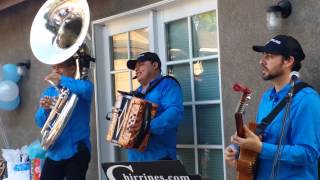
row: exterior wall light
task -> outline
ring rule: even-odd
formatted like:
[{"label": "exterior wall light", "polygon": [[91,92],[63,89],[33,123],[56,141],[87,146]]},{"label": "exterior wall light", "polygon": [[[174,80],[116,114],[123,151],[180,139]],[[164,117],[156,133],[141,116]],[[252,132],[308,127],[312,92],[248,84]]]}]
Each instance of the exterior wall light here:
[{"label": "exterior wall light", "polygon": [[17,72],[20,76],[24,76],[26,73],[26,71],[30,69],[31,64],[30,60],[25,61],[27,62],[23,62],[17,63]]},{"label": "exterior wall light", "polygon": [[287,18],[291,13],[292,9],[291,3],[287,0],[280,0],[277,5],[269,6],[267,10],[267,27],[269,30],[273,30],[280,29],[282,24],[282,20],[283,18]]}]

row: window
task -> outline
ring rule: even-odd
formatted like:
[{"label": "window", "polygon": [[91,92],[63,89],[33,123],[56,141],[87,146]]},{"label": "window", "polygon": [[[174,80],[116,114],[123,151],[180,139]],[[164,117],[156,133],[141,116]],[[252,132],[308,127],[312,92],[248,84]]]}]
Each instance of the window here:
[{"label": "window", "polygon": [[134,72],[127,69],[126,63],[128,59],[135,59],[141,52],[149,51],[148,28],[143,28],[141,29],[134,30],[124,33],[116,34],[110,37],[112,53],[111,54],[112,58],[110,58],[112,66],[112,72],[111,70],[112,78],[112,84],[111,86],[113,91],[112,95],[113,99],[112,101],[114,104],[118,90],[128,92],[137,88],[139,84],[138,84],[137,80],[132,79]]},{"label": "window", "polygon": [[203,178],[212,179],[223,179],[222,137],[221,124],[220,96],[219,77],[219,65],[217,42],[217,34],[216,11],[214,10],[198,14],[167,22],[165,25],[166,36],[167,68],[167,73],[176,77],[182,85],[185,109],[184,118],[178,132],[178,156],[185,166],[189,173],[197,173],[201,174]]}]

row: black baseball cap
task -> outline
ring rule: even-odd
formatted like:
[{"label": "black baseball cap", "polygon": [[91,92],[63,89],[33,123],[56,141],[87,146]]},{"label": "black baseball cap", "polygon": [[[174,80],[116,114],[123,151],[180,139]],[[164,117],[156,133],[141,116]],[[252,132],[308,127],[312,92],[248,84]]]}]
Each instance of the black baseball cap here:
[{"label": "black baseball cap", "polygon": [[140,61],[140,62],[145,61],[157,62],[158,64],[159,69],[161,69],[161,62],[157,54],[152,52],[146,52],[139,54],[137,58],[133,60],[129,60],[127,61],[127,65],[128,69],[134,70],[137,62]]},{"label": "black baseball cap", "polygon": [[293,56],[296,61],[300,61],[304,60],[305,56],[305,55],[301,46],[299,42],[294,38],[290,36],[284,35],[278,35],[274,37],[268,42],[263,46],[260,46],[256,45],[252,47],[254,51],[259,52],[261,52],[273,54],[282,55],[285,57]]}]

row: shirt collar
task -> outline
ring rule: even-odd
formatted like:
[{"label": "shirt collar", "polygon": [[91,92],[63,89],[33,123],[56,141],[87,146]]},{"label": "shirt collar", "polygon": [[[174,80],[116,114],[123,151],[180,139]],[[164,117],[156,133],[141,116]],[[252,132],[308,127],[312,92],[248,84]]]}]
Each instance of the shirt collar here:
[{"label": "shirt collar", "polygon": [[291,87],[290,83],[289,83],[285,85],[280,91],[276,92],[275,87],[272,89],[269,95],[270,100],[279,101],[277,100],[281,99],[286,96]]}]

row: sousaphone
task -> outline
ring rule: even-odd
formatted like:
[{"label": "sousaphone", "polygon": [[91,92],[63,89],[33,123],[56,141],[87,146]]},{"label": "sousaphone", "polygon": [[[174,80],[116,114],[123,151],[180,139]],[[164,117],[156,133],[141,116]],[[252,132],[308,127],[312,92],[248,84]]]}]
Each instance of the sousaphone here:
[{"label": "sousaphone", "polygon": [[[86,0],[47,0],[37,13],[31,27],[30,38],[30,43],[33,54],[42,63],[50,65],[62,63],[72,57],[76,58],[77,68],[77,72],[74,79],[86,79],[88,76],[88,69],[93,58],[87,54],[85,44],[83,43],[86,37],[90,20],[89,8]],[[65,87],[59,88],[53,82],[49,82],[59,91],[59,96],[55,98],[55,103],[52,108],[44,126],[41,131],[42,137],[42,147],[48,149],[53,145],[62,132],[67,123],[78,100],[78,96]]]}]

